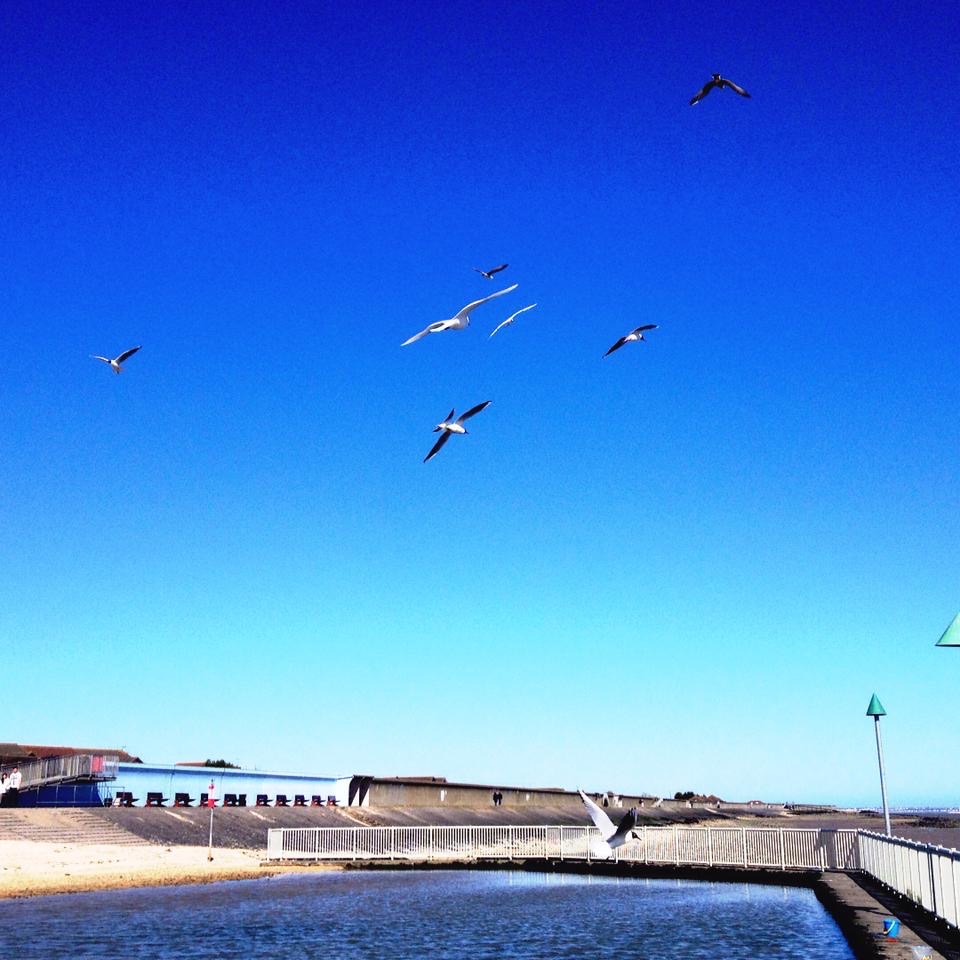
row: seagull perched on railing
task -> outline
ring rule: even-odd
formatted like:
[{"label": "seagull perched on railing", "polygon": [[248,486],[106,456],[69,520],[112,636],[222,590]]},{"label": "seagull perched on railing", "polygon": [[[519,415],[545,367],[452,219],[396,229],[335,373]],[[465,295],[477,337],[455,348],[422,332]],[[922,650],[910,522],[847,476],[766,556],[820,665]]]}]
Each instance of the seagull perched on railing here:
[{"label": "seagull perched on railing", "polygon": [[491,338],[502,328],[513,323],[516,317],[520,314],[538,305],[534,303],[517,311],[497,326],[489,336]]},{"label": "seagull perched on railing", "polygon": [[435,427],[433,432],[440,432],[441,436],[425,458],[424,463],[436,455],[453,433],[466,434],[467,430],[463,426],[463,422],[485,409],[492,401],[488,400],[476,405],[454,420],[455,409],[451,410],[447,417]]},{"label": "seagull perched on railing", "polygon": [[512,291],[519,285],[515,283],[509,287],[468,304],[449,320],[439,321],[431,324],[423,330],[404,341],[400,346],[405,346],[422,338],[429,334],[440,332],[451,329],[465,329],[469,324],[469,315],[477,307],[489,301]]},{"label": "seagull perched on railing", "polygon": [[695,105],[708,95],[714,89],[721,89],[726,87],[743,97],[751,98],[751,96],[746,90],[730,80],[722,77],[720,74],[713,74],[711,80],[689,101],[690,105]]},{"label": "seagull perched on railing", "polygon": [[138,345],[125,351],[113,359],[107,357],[96,355],[91,355],[91,358],[97,359],[107,363],[113,369],[116,374],[120,373],[122,368],[121,364],[142,348]]},{"label": "seagull perched on railing", "polygon": [[613,345],[608,350],[604,355],[604,357],[608,356],[629,342],[645,341],[644,332],[657,328],[658,324],[648,324],[636,328],[626,335],[622,337]]},{"label": "seagull perched on railing", "polygon": [[581,790],[577,790],[594,824],[598,829],[611,851],[623,845],[633,838],[640,839],[639,835],[634,832],[637,822],[637,807],[630,808],[620,821],[619,825],[615,826],[607,814]]},{"label": "seagull perched on railing", "polygon": [[493,279],[493,275],[507,268],[510,264],[504,263],[486,271],[475,267],[473,269],[487,279]]}]

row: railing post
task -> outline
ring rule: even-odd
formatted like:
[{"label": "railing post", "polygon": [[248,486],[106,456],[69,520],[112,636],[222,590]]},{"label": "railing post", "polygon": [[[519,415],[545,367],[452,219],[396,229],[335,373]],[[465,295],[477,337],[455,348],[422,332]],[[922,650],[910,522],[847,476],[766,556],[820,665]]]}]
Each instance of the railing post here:
[{"label": "railing post", "polygon": [[956,854],[951,851],[950,856],[950,864],[951,880],[954,904],[954,924],[960,927],[960,889],[958,889],[957,867],[958,863]]},{"label": "railing post", "polygon": [[782,827],[778,830],[779,836],[779,845],[781,866],[781,870],[785,871],[786,867],[785,848],[784,832]]},{"label": "railing post", "polygon": [[938,888],[939,884],[935,873],[934,862],[936,857],[936,874],[939,874],[939,867],[940,863],[939,854],[932,851],[927,851],[928,867],[930,882],[932,904],[931,908],[934,914],[938,914],[938,908],[940,901]]},{"label": "railing post", "polygon": [[914,867],[913,873],[916,879],[915,880],[918,900],[922,906],[926,906],[925,902],[923,877],[920,852],[916,849],[911,847],[910,850],[913,855],[912,859]]},{"label": "railing post", "polygon": [[676,866],[680,864],[680,857],[678,833],[678,828],[675,824],[673,829],[674,849],[674,857]]},{"label": "railing post", "polygon": [[559,858],[562,863],[564,859],[563,834],[564,828],[562,825],[559,828]]},{"label": "railing post", "polygon": [[713,836],[713,829],[708,826],[707,832],[708,865],[712,867],[713,865],[713,844],[712,840]]},{"label": "railing post", "polygon": [[746,838],[746,829],[741,827],[741,837],[743,861],[744,868],[748,866],[748,856]]},{"label": "railing post", "polygon": [[648,825],[645,824],[643,828],[644,834],[644,862],[646,865],[649,861],[649,857],[648,836]]}]

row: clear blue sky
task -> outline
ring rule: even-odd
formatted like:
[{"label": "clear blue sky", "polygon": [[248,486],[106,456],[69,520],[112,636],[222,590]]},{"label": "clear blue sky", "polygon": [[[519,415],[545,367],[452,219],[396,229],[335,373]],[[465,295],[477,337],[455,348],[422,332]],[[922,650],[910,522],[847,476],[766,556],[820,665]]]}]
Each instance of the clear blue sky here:
[{"label": "clear blue sky", "polygon": [[[0,642],[5,706],[0,740],[121,746],[157,763],[219,755],[253,766],[327,773],[436,774],[458,779],[664,792],[693,789],[742,798],[879,802],[869,695],[882,698],[892,803],[958,803],[960,653],[932,646],[959,606],[957,268],[960,33],[954,3],[616,3],[477,6],[457,1],[436,5],[193,3],[146,12],[127,3],[0,5],[2,375],[0,379]],[[471,327],[399,348],[412,332],[513,281],[520,289],[475,311]],[[488,398],[494,403],[424,466],[440,418]],[[690,108],[687,101],[716,70],[747,87],[751,101],[722,90]],[[643,322],[659,323],[647,342],[600,359],[618,337]],[[119,378],[88,355],[113,354],[143,343]],[[539,303],[491,341],[486,334],[509,313]],[[471,267],[511,263],[491,284]]]}]

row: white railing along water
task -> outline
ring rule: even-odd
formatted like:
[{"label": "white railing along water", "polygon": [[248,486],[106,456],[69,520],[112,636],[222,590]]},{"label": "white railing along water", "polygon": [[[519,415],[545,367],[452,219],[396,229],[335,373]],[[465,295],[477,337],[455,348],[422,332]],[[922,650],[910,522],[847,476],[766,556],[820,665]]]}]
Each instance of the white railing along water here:
[{"label": "white railing along water", "polygon": [[891,889],[911,900],[955,927],[960,927],[960,851],[865,831],[860,831],[858,841],[861,868]]},{"label": "white railing along water", "polygon": [[960,851],[865,831],[837,829],[799,829],[707,827],[643,827],[636,830],[639,836],[611,854],[594,827],[560,826],[385,827],[269,829],[267,858],[273,860],[405,860],[423,862],[490,860],[600,860],[682,866],[862,871],[955,927],[960,929]]},{"label": "white railing along water", "polygon": [[684,866],[723,866],[778,869],[852,870],[858,868],[856,830],[686,827],[638,827],[639,839],[633,839],[611,854],[595,827],[561,826],[453,826],[435,827],[284,828],[268,830],[267,859],[465,861],[487,859],[602,860]]}]

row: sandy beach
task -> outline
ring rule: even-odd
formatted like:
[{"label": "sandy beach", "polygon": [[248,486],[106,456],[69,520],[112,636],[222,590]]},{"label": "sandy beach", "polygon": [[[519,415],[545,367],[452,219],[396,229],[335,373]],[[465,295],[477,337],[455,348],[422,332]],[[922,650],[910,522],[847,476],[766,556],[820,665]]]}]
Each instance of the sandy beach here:
[{"label": "sandy beach", "polygon": [[[134,809],[64,809],[6,811],[0,848],[0,899],[6,898],[124,888],[263,878],[290,871],[341,869],[337,864],[290,866],[265,863],[265,834],[268,827],[355,826],[356,820],[343,818],[343,811],[279,808],[218,810],[213,862],[207,862],[206,837],[208,821],[205,810]],[[362,810],[363,819],[374,825],[430,825],[582,822],[583,814],[553,809],[483,810],[419,808],[394,809]],[[883,829],[880,818],[851,815],[810,815],[727,819],[714,822],[714,826],[808,828]],[[960,833],[955,818],[895,818],[894,832],[902,837],[957,848],[960,844]]]},{"label": "sandy beach", "polygon": [[208,863],[206,847],[193,846],[165,846],[154,844],[112,845],[18,841],[0,841],[0,898],[31,896],[147,886],[154,886],[261,878],[296,869],[278,866],[261,866],[264,850],[214,849],[214,860]]}]

